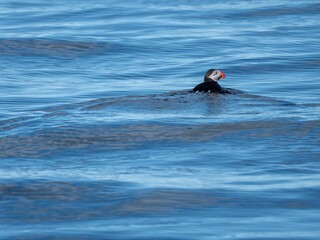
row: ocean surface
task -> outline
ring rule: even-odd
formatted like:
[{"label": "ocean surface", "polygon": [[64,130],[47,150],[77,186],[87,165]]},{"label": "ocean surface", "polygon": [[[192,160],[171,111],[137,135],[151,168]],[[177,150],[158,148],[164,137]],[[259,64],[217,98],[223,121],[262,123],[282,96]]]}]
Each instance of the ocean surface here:
[{"label": "ocean surface", "polygon": [[[219,240],[224,239],[259,240],[320,240],[320,2],[316,0],[239,0],[134,0],[130,1],[110,0],[1,0],[0,7],[0,239],[21,240],[53,239],[170,240]],[[235,89],[236,94],[190,93],[191,89],[203,80],[203,74],[210,68],[222,69],[228,77],[220,82],[223,87]]]}]

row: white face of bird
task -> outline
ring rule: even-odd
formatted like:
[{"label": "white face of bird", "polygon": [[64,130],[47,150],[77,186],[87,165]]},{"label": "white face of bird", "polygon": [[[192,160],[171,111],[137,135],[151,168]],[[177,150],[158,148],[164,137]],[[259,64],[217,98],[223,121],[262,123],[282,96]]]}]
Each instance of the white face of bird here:
[{"label": "white face of bird", "polygon": [[209,78],[214,81],[217,81],[222,79],[225,78],[225,74],[220,70],[214,70],[208,78]]}]

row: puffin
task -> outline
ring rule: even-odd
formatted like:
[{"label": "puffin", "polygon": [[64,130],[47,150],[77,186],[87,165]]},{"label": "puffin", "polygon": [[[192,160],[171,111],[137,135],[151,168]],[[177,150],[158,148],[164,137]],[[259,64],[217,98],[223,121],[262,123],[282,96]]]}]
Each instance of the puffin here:
[{"label": "puffin", "polygon": [[193,88],[192,92],[196,92],[194,93],[201,92],[209,92],[224,94],[230,93],[230,91],[229,90],[222,87],[218,84],[218,81],[223,79],[227,76],[226,75],[223,71],[214,69],[209,69],[205,74],[204,78],[204,82],[199,84]]}]

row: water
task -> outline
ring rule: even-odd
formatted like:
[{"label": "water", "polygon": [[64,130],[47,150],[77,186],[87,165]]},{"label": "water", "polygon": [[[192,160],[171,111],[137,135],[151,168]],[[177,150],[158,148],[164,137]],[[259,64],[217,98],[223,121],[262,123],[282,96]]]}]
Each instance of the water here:
[{"label": "water", "polygon": [[[116,0],[69,1],[19,0],[15,1],[3,0],[0,4],[0,66],[1,70],[0,121],[0,239],[245,239],[319,239],[320,156],[319,41],[320,3],[315,0],[294,1],[286,0],[269,1],[231,0],[177,1],[135,0],[127,2]],[[239,92],[234,95],[194,94],[187,92],[202,80],[204,72],[211,67],[222,69],[228,77],[220,83]]]}]

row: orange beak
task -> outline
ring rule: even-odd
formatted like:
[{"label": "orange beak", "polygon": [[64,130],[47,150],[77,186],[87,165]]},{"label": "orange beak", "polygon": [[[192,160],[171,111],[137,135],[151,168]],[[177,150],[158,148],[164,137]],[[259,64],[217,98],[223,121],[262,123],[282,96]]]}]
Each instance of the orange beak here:
[{"label": "orange beak", "polygon": [[219,79],[224,79],[226,76],[226,74],[222,71],[220,69],[221,74],[221,78]]}]

